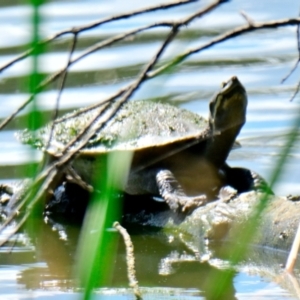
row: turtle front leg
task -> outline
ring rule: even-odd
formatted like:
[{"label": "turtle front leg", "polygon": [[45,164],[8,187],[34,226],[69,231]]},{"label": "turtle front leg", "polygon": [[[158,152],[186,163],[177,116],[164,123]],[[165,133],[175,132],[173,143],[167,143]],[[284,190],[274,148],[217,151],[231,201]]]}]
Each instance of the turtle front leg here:
[{"label": "turtle front leg", "polygon": [[207,198],[205,195],[195,196],[187,196],[184,192],[181,186],[175,177],[173,173],[169,170],[160,170],[156,175],[156,182],[158,187],[159,193],[163,198],[172,210],[176,212],[183,212],[185,213],[192,209],[194,209],[205,204],[207,202]]}]

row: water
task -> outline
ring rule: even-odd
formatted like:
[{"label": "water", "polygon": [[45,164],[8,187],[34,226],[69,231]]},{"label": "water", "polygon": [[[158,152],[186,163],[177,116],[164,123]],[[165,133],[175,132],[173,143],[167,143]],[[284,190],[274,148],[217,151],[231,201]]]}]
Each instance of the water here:
[{"label": "water", "polygon": [[[249,167],[269,180],[294,119],[299,114],[299,96],[290,101],[298,82],[300,73],[298,68],[283,85],[280,81],[286,76],[298,59],[296,35],[296,27],[289,26],[276,29],[256,31],[222,43],[190,57],[170,74],[160,76],[145,83],[134,95],[133,99],[157,99],[170,102],[204,115],[208,115],[208,101],[223,81],[236,74],[246,88],[249,98],[247,122],[238,138],[243,147],[232,152],[229,159],[229,165]],[[141,68],[153,55],[167,33],[166,29],[158,28],[94,53],[72,66],[60,103],[61,111],[68,110],[93,103],[106,97],[131,81]],[[36,250],[16,251],[8,255],[4,252],[0,254],[0,277],[5,279],[0,285],[0,294],[9,299],[48,298],[72,299],[79,296],[72,282],[70,259],[63,259],[75,251],[62,243],[57,246],[57,235],[50,239],[49,229],[43,228],[47,233],[48,252],[34,244]],[[169,47],[162,59],[167,59],[209,41],[215,35],[246,23],[239,11],[244,11],[255,21],[297,17],[299,9],[298,1],[261,1],[257,3],[241,0],[224,4],[216,10],[183,29],[179,36]],[[83,25],[105,17],[163,2],[132,0],[124,5],[122,0],[100,1],[71,2],[53,1],[44,5],[41,10],[43,18],[42,35],[46,37],[66,28]],[[31,10],[29,6],[11,2],[1,2],[0,7],[0,66],[23,51],[30,38],[30,20]],[[169,299],[200,299],[206,295],[198,291],[206,288],[190,279],[195,268],[199,268],[199,262],[188,262],[193,266],[182,272],[175,272],[178,279],[172,282],[170,274],[163,279],[157,275],[159,261],[170,256],[164,247],[157,257],[151,252],[144,257],[153,267],[150,279],[141,279],[141,285],[146,288],[150,286],[162,287],[148,291],[150,300],[156,294]],[[149,23],[182,18],[209,2],[203,1],[161,12],[155,12],[107,24],[81,34],[74,56],[78,56],[89,46],[106,38]],[[28,110],[23,110],[15,121],[0,133],[2,144],[0,151],[0,181],[14,180],[26,175],[26,166],[31,160],[38,161],[41,155],[29,153],[27,148],[19,144],[14,137],[14,131],[24,127],[24,117]],[[5,118],[28,97],[28,83],[24,79],[31,70],[31,60],[27,59],[12,66],[0,74],[1,119]],[[235,291],[231,295],[235,294],[238,299],[247,299],[254,297],[273,299],[293,299],[287,292],[274,283],[274,278],[248,275],[244,270],[236,274],[232,282]],[[300,167],[299,144],[296,144],[278,184],[274,187],[276,194],[283,195],[300,193],[299,185]],[[60,42],[56,42],[47,54],[42,55],[40,66],[42,72],[49,74],[62,68],[67,60],[69,45],[64,37]],[[54,107],[57,94],[56,83],[39,96],[40,109],[49,112]],[[106,299],[131,299],[129,290],[98,291]],[[126,287],[127,282],[125,274],[115,283],[114,288]],[[147,246],[158,252],[157,240],[147,240]],[[143,241],[142,254],[146,246],[144,238],[135,236],[135,243]],[[191,285],[183,283],[183,277],[187,277]],[[57,253],[61,253],[59,263],[55,262]],[[184,269],[185,261],[177,265]],[[53,252],[55,257],[44,256]],[[141,273],[149,271],[143,268]]]}]

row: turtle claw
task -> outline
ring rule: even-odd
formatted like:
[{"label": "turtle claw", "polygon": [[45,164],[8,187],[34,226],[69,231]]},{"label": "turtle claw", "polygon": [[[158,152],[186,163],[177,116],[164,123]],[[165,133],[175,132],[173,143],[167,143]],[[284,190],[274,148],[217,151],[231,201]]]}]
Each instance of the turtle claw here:
[{"label": "turtle claw", "polygon": [[172,211],[177,212],[183,213],[187,213],[196,208],[203,205],[207,202],[207,198],[205,195],[195,196],[190,196],[186,195],[184,191],[172,172],[169,170],[160,170],[156,176],[157,185],[159,189],[159,193],[169,206]]},{"label": "turtle claw", "polygon": [[218,197],[221,201],[226,203],[230,201],[236,197],[238,192],[237,190],[229,186],[225,186],[220,189]]},{"label": "turtle claw", "polygon": [[172,194],[165,198],[166,203],[167,203],[172,211],[186,214],[197,208],[206,204],[207,200],[206,196],[203,195],[194,197],[184,196],[183,196]]},{"label": "turtle claw", "polygon": [[201,196],[193,197],[186,197],[185,203],[181,203],[181,210],[183,213],[187,213],[197,208],[198,207],[202,206],[206,204],[207,200],[206,196],[202,195]]}]

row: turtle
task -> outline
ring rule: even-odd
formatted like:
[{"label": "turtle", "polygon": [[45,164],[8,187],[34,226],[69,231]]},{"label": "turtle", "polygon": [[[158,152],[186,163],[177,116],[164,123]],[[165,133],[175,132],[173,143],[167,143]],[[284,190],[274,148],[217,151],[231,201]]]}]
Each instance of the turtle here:
[{"label": "turtle", "polygon": [[[120,109],[105,125],[102,129],[98,130],[81,150],[73,161],[71,166],[83,182],[90,184],[94,182],[93,174],[101,175],[103,167],[97,162],[111,153],[132,153],[130,170],[123,189],[126,194],[133,195],[150,195],[166,202],[171,210],[175,212],[187,212],[217,198],[221,190],[225,187],[230,186],[238,193],[257,188],[261,185],[261,177],[248,169],[229,167],[226,161],[240,131],[246,121],[247,95],[245,89],[237,77],[233,76],[225,82],[209,103],[209,115],[208,120],[201,116],[188,110],[169,104],[145,100],[128,101]],[[59,156],[62,150],[100,110],[97,108],[74,117],[67,116],[64,121],[51,123],[33,132],[26,130],[18,134],[18,139],[23,143],[45,151],[52,157]],[[52,138],[48,142],[51,130]]]}]

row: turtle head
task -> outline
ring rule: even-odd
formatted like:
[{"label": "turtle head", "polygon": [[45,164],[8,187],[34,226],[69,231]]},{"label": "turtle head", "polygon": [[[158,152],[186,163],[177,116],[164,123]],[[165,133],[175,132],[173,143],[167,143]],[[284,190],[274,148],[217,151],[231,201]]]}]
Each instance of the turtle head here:
[{"label": "turtle head", "polygon": [[213,130],[213,134],[219,134],[224,131],[228,129],[238,128],[237,135],[246,120],[247,96],[245,89],[236,76],[234,76],[226,82],[222,84],[221,90],[214,96],[209,105],[210,112],[209,119],[210,128]]}]

